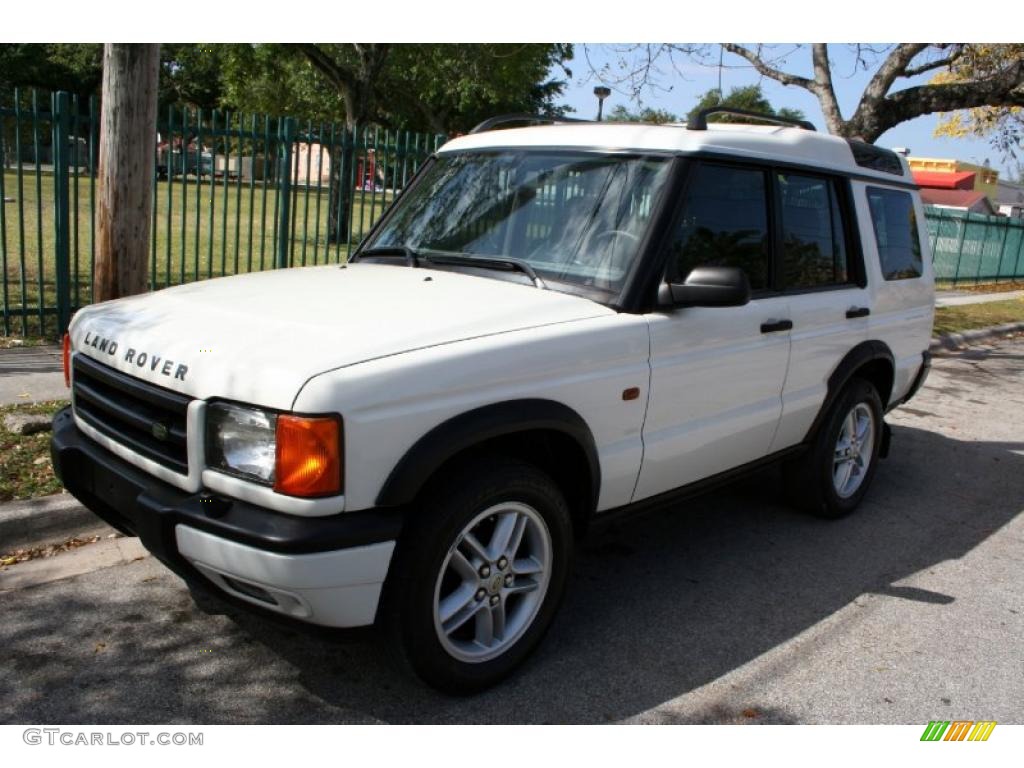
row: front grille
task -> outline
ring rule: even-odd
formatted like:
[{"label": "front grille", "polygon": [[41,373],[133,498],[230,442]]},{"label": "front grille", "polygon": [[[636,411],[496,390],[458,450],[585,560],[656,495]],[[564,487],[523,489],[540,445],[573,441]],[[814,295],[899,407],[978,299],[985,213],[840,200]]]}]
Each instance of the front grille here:
[{"label": "front grille", "polygon": [[73,357],[73,393],[75,414],[87,424],[138,454],[182,474],[188,474],[186,414],[190,398],[155,386],[119,372],[79,353]]}]

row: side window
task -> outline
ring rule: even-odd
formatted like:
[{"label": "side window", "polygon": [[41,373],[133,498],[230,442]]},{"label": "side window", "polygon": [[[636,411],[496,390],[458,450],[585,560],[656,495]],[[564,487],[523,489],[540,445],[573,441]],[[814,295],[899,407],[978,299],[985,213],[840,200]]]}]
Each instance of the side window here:
[{"label": "side window", "polygon": [[778,174],[781,204],[783,265],[786,288],[810,288],[849,283],[849,275],[843,223],[834,182],[828,179],[784,172]]},{"label": "side window", "polygon": [[683,204],[683,219],[671,246],[668,273],[669,281],[682,282],[693,268],[699,266],[736,266],[745,270],[753,291],[768,287],[768,243],[767,188],[766,175],[764,171],[706,164],[699,164],[694,170]]},{"label": "side window", "polygon": [[911,194],[903,191],[869,187],[867,194],[878,250],[882,273],[886,280],[916,278],[922,275],[922,256],[916,218]]}]

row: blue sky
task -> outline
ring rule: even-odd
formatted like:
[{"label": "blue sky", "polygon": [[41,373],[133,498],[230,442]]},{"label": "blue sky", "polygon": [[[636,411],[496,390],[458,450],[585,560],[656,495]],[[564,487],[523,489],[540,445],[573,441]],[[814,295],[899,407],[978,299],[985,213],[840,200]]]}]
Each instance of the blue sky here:
[{"label": "blue sky", "polygon": [[[934,137],[933,132],[939,120],[938,114],[915,119],[896,126],[881,137],[877,144],[887,147],[909,147],[915,156],[950,157],[980,164],[987,158],[1006,177],[1010,166],[985,139],[955,139]],[[681,116],[695,104],[700,94],[717,86],[719,75],[717,45],[707,66],[677,54],[674,68],[666,58],[660,67],[657,89],[647,88],[642,95],[643,105],[667,110]],[[626,46],[587,45],[588,62],[583,43],[575,45],[575,57],[570,66],[573,74],[563,99],[581,117],[594,117],[597,103],[592,90],[600,81],[593,73],[592,67],[600,68],[609,65],[612,72],[621,74],[622,68],[618,63]],[[726,94],[732,87],[760,83],[765,94],[775,108],[788,107],[799,109],[821,130],[825,131],[821,110],[816,98],[804,89],[784,86],[773,80],[762,78],[741,58],[725,53],[721,84]],[[830,45],[830,56],[833,61],[833,82],[844,116],[851,115],[873,71],[857,71],[854,54],[846,45]],[[794,46],[779,45],[774,48],[776,53],[790,52],[782,69],[808,77],[812,75],[809,49],[794,50]],[[636,103],[630,101],[626,87],[607,82],[614,92],[605,102],[605,113],[619,103],[635,109]],[[912,80],[899,80],[893,88],[897,89],[928,81],[925,76]]]}]

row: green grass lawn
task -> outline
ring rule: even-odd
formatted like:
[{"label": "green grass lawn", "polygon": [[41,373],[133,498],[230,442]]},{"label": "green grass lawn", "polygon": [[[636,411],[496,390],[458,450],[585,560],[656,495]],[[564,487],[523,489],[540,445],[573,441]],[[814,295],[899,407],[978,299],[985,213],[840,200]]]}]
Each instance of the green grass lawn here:
[{"label": "green grass lawn", "polygon": [[1009,300],[959,306],[937,308],[935,313],[934,332],[938,335],[1016,322],[1024,321],[1024,299],[1018,298]]},{"label": "green grass lawn", "polygon": [[[277,230],[277,188],[270,183],[205,178],[156,182],[155,210],[151,256],[151,280],[156,288],[204,278],[269,268],[273,265]],[[19,183],[17,172],[6,170],[3,175],[3,197],[15,199],[4,203],[0,229],[0,263],[5,279],[0,300],[0,334],[34,336],[55,331],[53,317],[40,318],[40,295],[46,306],[55,306],[55,241],[53,176],[25,170]],[[293,266],[346,260],[349,247],[327,242],[329,197],[327,188],[295,186],[292,198],[290,252]],[[91,180],[86,176],[71,180],[72,199],[70,240],[73,305],[82,306],[91,302],[94,191]],[[351,241],[357,244],[392,200],[391,193],[356,191]]]}]

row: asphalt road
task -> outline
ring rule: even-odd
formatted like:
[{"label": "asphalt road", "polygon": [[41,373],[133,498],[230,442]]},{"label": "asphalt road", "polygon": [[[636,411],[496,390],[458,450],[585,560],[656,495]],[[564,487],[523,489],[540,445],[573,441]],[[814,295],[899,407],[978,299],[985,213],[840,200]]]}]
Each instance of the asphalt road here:
[{"label": "asphalt road", "polygon": [[442,722],[907,723],[960,719],[1024,723],[1024,370],[1024,339],[939,358],[925,391],[889,418],[894,427],[893,455],[882,464],[866,502],[855,516],[833,523],[804,518],[781,504],[776,474],[768,471],[728,490],[621,525],[585,542],[562,611],[540,651],[507,683],[470,699],[444,697],[397,673],[377,639],[358,634],[343,641],[307,636],[231,610],[211,615],[197,609],[181,581],[148,557],[54,582],[0,592],[0,721],[64,723]]}]

